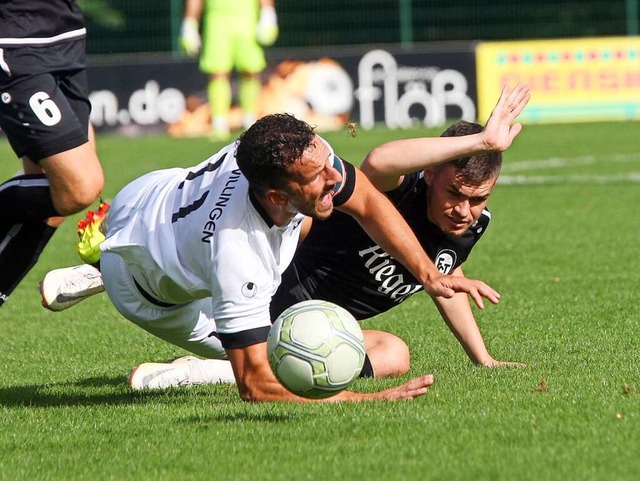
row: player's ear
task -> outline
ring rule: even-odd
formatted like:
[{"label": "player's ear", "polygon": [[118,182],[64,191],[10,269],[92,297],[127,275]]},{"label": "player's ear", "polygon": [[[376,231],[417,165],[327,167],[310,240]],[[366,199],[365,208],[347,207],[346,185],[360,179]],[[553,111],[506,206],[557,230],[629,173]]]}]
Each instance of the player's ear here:
[{"label": "player's ear", "polygon": [[424,175],[425,181],[428,186],[431,186],[432,181],[433,177],[433,169],[425,169],[424,171]]},{"label": "player's ear", "polygon": [[284,192],[280,190],[276,189],[269,189],[265,195],[268,201],[274,205],[281,207],[285,207],[289,201],[289,196]]}]

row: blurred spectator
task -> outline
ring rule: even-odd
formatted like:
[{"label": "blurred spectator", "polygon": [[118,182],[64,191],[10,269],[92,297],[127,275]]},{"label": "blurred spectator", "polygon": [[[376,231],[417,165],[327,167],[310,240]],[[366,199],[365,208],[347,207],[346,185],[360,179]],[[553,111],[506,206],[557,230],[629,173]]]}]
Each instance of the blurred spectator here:
[{"label": "blurred spectator", "polygon": [[[276,41],[278,34],[277,17],[273,0],[186,0],[185,12],[181,30],[180,44],[187,54],[192,56],[201,51],[200,62],[200,70],[209,75],[207,93],[211,114],[211,137],[222,140],[230,136],[229,114],[232,102],[231,73],[235,69],[239,75],[238,99],[243,115],[242,127],[247,128],[257,119],[257,103],[261,86],[261,74],[266,66],[263,46],[270,46]],[[202,17],[202,37],[199,28]]]}]

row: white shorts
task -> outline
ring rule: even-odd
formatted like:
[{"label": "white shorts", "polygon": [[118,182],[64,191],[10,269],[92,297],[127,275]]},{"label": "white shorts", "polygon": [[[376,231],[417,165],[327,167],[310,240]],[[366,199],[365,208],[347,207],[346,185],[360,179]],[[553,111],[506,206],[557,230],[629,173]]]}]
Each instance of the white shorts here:
[{"label": "white shorts", "polygon": [[136,285],[130,272],[122,258],[116,254],[103,252],[101,257],[100,266],[104,283],[105,289],[116,309],[126,318],[152,334],[164,340],[202,357],[214,359],[226,359],[226,353],[217,335],[215,323],[211,314],[212,308],[212,298],[207,298],[170,307],[162,307],[153,303],[144,296]]}]

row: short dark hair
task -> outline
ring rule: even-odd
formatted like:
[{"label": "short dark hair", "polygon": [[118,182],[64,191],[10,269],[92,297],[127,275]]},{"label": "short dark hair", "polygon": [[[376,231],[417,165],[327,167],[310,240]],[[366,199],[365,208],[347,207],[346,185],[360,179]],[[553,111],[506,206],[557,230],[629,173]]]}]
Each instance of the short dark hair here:
[{"label": "short dark hair", "polygon": [[[453,164],[464,181],[473,184],[478,184],[499,175],[502,164],[502,156],[501,152],[493,151],[491,152],[486,152],[454,160],[440,165],[448,165]],[[447,128],[440,137],[452,137],[469,135],[482,132],[483,128],[480,124],[463,121],[460,121]]]},{"label": "short dark hair", "polygon": [[302,157],[305,151],[312,143],[315,137],[314,128],[305,122],[287,114],[272,114],[261,118],[239,137],[236,147],[236,158],[238,165],[244,176],[248,179],[251,189],[259,195],[263,195],[269,188],[285,189],[288,181],[292,178],[289,166]]}]

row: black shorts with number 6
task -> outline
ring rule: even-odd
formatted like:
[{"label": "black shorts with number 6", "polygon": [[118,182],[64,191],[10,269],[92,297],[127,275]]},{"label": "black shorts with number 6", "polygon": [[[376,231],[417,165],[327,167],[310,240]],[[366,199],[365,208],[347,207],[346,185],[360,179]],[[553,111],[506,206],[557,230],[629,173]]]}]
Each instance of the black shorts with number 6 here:
[{"label": "black shorts with number 6", "polygon": [[52,155],[80,146],[88,141],[88,128],[91,106],[89,102],[85,60],[85,38],[52,45],[33,47],[0,48],[0,126],[18,157],[25,156],[35,162]]}]

